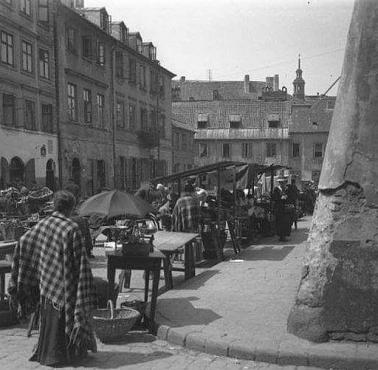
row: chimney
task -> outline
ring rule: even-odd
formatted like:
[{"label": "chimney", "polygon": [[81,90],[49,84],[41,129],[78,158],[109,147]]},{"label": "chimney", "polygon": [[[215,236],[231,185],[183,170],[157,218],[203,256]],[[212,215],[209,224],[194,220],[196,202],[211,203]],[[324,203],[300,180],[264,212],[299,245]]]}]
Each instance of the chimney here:
[{"label": "chimney", "polygon": [[250,80],[249,75],[245,75],[244,78],[244,91],[245,93],[249,93],[250,91],[250,83],[249,85]]},{"label": "chimney", "polygon": [[181,76],[180,78],[180,82],[185,82],[185,76]]},{"label": "chimney", "polygon": [[279,75],[277,74],[274,75],[273,86],[273,91],[279,91]]}]

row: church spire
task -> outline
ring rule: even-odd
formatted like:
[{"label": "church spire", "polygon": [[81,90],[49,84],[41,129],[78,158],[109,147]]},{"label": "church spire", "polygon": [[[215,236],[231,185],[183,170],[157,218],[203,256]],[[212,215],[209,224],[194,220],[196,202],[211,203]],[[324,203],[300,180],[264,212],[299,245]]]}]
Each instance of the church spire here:
[{"label": "church spire", "polygon": [[301,61],[301,57],[299,53],[298,60],[298,68],[296,71],[296,77],[294,81],[293,82],[294,90],[293,97],[297,99],[304,100],[305,96],[305,89],[304,91],[305,82],[302,76]]}]

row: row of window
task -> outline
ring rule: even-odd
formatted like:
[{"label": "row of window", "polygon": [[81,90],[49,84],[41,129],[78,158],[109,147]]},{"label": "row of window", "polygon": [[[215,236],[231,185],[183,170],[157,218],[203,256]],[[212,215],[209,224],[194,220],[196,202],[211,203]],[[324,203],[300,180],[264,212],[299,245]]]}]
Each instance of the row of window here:
[{"label": "row of window", "polygon": [[[83,58],[93,60],[102,67],[107,63],[106,56],[106,46],[104,42],[95,39],[90,35],[85,35],[81,37],[81,53]],[[128,79],[131,84],[139,83],[140,88],[143,90],[147,90],[147,67],[143,64],[137,64],[136,60],[132,58],[129,58],[128,63]],[[150,89],[150,93],[155,94],[159,93],[161,97],[165,97],[165,92],[164,79],[154,69],[150,69],[149,81]],[[72,27],[66,27],[66,46],[68,51],[74,54],[78,54],[79,48],[79,39],[77,30]],[[118,50],[115,54],[115,74],[118,79],[126,79],[126,64],[124,55],[122,51]]]},{"label": "row of window", "polygon": [[[19,10],[21,14],[25,15],[30,18],[34,17],[33,16],[33,6],[35,2],[34,0],[3,0],[6,4],[12,7],[14,5],[19,4]],[[37,3],[37,18],[39,22],[47,23],[49,20],[49,9],[48,0],[38,0]]]},{"label": "row of window", "polygon": [[[253,158],[253,148],[252,143],[242,143],[241,148],[242,158]],[[323,158],[324,151],[324,147],[323,143],[313,143],[313,158]],[[266,144],[266,157],[275,157],[278,155],[277,148],[277,144],[271,142]],[[199,157],[208,157],[210,154],[210,146],[206,143],[199,143]],[[222,143],[222,157],[227,158],[231,157],[231,143]],[[300,147],[298,143],[293,143],[292,148],[292,157],[300,157]]]},{"label": "row of window", "polygon": [[[11,34],[5,31],[1,31],[1,42],[0,46],[1,62],[8,65],[15,67],[15,51],[14,35]],[[25,40],[21,40],[21,68],[23,72],[33,73],[35,68],[34,65],[34,49],[33,44]],[[39,48],[38,51],[38,56],[39,76],[48,79],[50,76],[50,68],[49,51],[45,49]]]},{"label": "row of window", "polygon": [[[119,99],[116,103],[116,123],[117,127],[126,129],[134,130],[138,128],[137,121],[137,109],[135,104],[131,103],[128,106],[128,115],[127,113],[124,102]],[[160,137],[165,138],[166,136],[165,114],[159,114],[159,122],[157,122],[157,114],[156,110],[151,110],[149,114],[147,109],[141,106],[139,115],[140,121],[140,126],[141,130],[148,131],[152,128],[158,128]],[[68,115],[70,120],[75,121],[79,121],[78,112],[78,90],[76,85],[72,83],[68,83],[67,88],[67,97]],[[92,105],[92,90],[83,87],[82,97],[83,111],[83,121],[87,124],[92,124],[94,119]],[[97,119],[98,127],[103,128],[105,127],[105,95],[97,93],[96,96],[96,101]]]},{"label": "row of window", "polygon": [[[232,129],[239,129],[243,128],[241,116],[239,115],[230,115],[229,118],[229,128]],[[208,116],[209,115],[202,114],[198,115],[197,124],[197,128],[200,129],[205,129],[209,127],[209,123]],[[268,128],[276,128],[280,127],[280,119],[278,118],[268,118],[267,120],[268,124]]]},{"label": "row of window", "polygon": [[[54,132],[53,115],[53,108],[52,104],[41,104],[40,115],[41,113],[41,127],[38,127],[37,120],[36,104],[34,101],[26,99],[20,99],[19,103],[14,95],[8,94],[3,94],[2,99],[2,124],[11,127],[22,127],[26,129],[36,131],[38,130],[51,133]],[[23,122],[18,115],[19,111],[23,111],[24,117]]]}]

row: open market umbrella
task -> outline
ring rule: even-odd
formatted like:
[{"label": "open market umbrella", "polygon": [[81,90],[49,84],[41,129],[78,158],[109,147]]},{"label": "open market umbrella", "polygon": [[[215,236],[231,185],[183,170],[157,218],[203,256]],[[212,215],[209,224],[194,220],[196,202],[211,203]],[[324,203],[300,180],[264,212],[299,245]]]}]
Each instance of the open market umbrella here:
[{"label": "open market umbrella", "polygon": [[142,199],[128,193],[117,190],[113,190],[109,191],[105,191],[95,195],[85,201],[79,208],[79,214],[82,216],[87,216],[95,214],[111,217],[122,216],[122,215],[139,218],[143,218],[144,217],[153,210],[152,206]]}]

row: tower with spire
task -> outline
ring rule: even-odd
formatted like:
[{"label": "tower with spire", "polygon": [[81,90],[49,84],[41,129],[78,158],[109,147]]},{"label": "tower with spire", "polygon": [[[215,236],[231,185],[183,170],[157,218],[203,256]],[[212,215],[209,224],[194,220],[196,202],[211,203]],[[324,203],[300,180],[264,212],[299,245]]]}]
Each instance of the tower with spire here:
[{"label": "tower with spire", "polygon": [[296,71],[296,77],[294,81],[293,80],[294,91],[293,96],[295,99],[304,100],[305,96],[305,82],[303,78],[302,77],[301,61],[299,53],[298,60],[298,68]]}]

